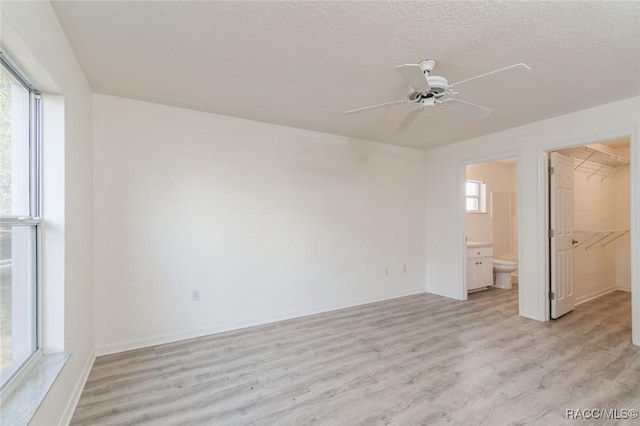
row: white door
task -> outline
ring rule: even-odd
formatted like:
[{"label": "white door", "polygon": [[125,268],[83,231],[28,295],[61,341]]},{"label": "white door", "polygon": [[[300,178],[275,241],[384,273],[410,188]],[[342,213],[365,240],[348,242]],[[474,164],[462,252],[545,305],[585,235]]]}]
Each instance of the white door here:
[{"label": "white door", "polygon": [[573,210],[574,202],[574,173],[573,162],[570,158],[558,153],[551,153],[550,186],[550,223],[552,234],[550,238],[551,268],[551,317],[555,319],[573,310],[575,306],[574,277],[574,251],[573,247],[575,243],[573,224],[574,214]]}]

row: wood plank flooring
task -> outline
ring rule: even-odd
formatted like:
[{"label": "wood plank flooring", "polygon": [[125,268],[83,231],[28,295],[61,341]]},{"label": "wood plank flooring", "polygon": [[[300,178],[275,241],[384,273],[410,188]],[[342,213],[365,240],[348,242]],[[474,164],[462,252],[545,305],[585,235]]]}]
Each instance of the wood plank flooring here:
[{"label": "wood plank flooring", "polygon": [[[517,315],[517,290],[494,290],[473,294],[467,303],[423,294],[164,345],[97,358],[72,420],[72,425],[370,425],[382,424],[405,425],[431,424],[488,425],[519,424],[554,425],[576,423],[565,419],[565,409],[583,408],[640,408],[640,349],[630,344],[630,293],[616,292],[583,305],[559,320],[545,323],[525,319]],[[597,424],[617,424],[621,421],[601,421]]]}]

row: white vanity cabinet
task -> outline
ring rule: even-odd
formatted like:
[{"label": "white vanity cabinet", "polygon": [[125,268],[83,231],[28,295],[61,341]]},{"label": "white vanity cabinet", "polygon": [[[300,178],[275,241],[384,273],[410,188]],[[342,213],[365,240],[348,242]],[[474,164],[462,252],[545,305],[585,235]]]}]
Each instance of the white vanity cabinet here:
[{"label": "white vanity cabinet", "polygon": [[488,287],[493,285],[493,263],[492,259],[493,253],[491,244],[469,243],[467,249],[467,256],[466,275],[467,291]]}]

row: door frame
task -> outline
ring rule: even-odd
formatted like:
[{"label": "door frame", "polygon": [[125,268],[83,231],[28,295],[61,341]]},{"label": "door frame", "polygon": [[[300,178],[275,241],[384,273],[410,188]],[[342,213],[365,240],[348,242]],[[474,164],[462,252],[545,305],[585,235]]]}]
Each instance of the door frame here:
[{"label": "door frame", "polygon": [[[466,263],[466,255],[467,251],[466,242],[467,229],[466,210],[466,170],[467,166],[508,159],[515,158],[517,170],[517,188],[518,194],[517,198],[518,218],[518,257],[523,251],[523,239],[519,237],[523,234],[523,219],[522,198],[520,194],[523,194],[522,155],[522,150],[513,150],[495,154],[479,157],[458,162],[458,186],[459,190],[458,205],[458,226],[462,236],[459,242],[459,252],[461,256],[459,260],[463,273],[459,290],[459,300],[468,300],[466,276],[467,272]],[[524,297],[523,286],[521,286],[519,281],[518,289],[519,293],[518,304],[519,311],[522,304],[522,298]],[[519,280],[521,280],[522,274],[520,274]]]},{"label": "door frame", "polygon": [[546,321],[550,320],[551,315],[549,299],[551,270],[550,265],[550,248],[548,234],[550,227],[549,178],[548,171],[549,152],[580,146],[628,137],[630,141],[630,218],[631,284],[632,314],[632,340],[634,345],[640,345],[640,282],[640,266],[638,261],[640,254],[640,248],[638,242],[640,238],[640,199],[636,196],[640,182],[640,135],[637,129],[627,129],[620,131],[547,143],[538,148],[538,174],[540,178],[539,193],[540,207],[539,216],[545,219],[539,222],[538,236],[539,258],[540,268],[544,269],[544,294],[537,292],[542,296]]}]

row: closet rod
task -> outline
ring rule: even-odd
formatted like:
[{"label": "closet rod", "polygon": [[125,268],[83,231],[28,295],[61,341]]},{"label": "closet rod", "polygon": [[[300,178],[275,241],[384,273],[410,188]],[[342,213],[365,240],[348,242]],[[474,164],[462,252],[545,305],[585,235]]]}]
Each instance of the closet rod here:
[{"label": "closet rod", "polygon": [[[593,235],[592,235],[585,240],[584,240],[576,245],[574,248],[577,248],[583,245],[588,242],[594,238],[598,235],[600,234],[596,233],[593,233]],[[575,232],[579,232],[581,231],[577,231]]]},{"label": "closet rod", "polygon": [[626,233],[630,231],[624,231],[622,232],[611,240],[602,245],[601,247],[603,247],[609,244],[619,238],[626,234]]},{"label": "closet rod", "polygon": [[[593,233],[593,235],[586,240],[576,246],[576,248],[586,243],[591,240],[595,237],[603,234],[607,234],[600,238],[596,241],[585,247],[585,251],[596,245],[604,241],[613,236],[613,238],[607,241],[600,245],[600,248],[604,247],[614,241],[626,234],[630,230],[610,230],[608,231],[597,231]],[[582,230],[577,232],[583,232]]]},{"label": "closet rod", "polygon": [[609,233],[603,237],[599,239],[595,242],[585,248],[585,250],[587,250],[595,245],[608,238],[614,233],[612,232],[610,233]]}]

